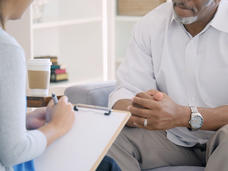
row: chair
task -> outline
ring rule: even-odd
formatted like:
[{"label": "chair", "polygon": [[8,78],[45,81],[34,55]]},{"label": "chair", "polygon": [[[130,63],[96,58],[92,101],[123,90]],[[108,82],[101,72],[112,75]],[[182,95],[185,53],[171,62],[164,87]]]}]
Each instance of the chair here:
[{"label": "chair", "polygon": [[[73,86],[66,89],[64,94],[68,97],[70,102],[74,104],[78,104],[78,103],[91,105],[95,105],[100,106],[107,107],[108,103],[108,97],[115,87],[116,83],[114,82],[101,82],[103,83],[98,83],[81,85]],[[146,171],[203,171],[204,169],[203,167],[193,166],[168,166],[170,167],[155,168],[157,169],[147,170],[143,170]]]}]

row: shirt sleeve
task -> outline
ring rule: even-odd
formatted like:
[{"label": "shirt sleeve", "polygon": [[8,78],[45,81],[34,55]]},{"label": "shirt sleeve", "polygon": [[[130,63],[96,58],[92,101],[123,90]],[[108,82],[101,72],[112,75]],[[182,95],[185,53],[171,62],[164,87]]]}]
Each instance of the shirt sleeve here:
[{"label": "shirt sleeve", "polygon": [[124,61],[120,66],[117,72],[117,86],[115,90],[110,94],[109,99],[109,107],[112,107],[115,103],[121,99],[132,99],[137,93],[150,90],[151,89],[156,89],[156,83],[154,75],[153,64],[150,42],[148,33],[143,30],[148,27],[141,22],[136,25],[133,33],[132,38],[127,51],[126,57]]},{"label": "shirt sleeve", "polygon": [[9,167],[32,159],[38,156],[45,150],[46,146],[46,138],[44,134],[37,130],[33,131],[26,131],[26,103],[25,99],[26,85],[26,69],[25,64],[24,53],[22,49],[16,46],[10,45],[6,45],[5,47],[1,47],[0,56],[1,63],[0,72],[0,132],[1,141],[0,142],[0,163],[6,167]]}]

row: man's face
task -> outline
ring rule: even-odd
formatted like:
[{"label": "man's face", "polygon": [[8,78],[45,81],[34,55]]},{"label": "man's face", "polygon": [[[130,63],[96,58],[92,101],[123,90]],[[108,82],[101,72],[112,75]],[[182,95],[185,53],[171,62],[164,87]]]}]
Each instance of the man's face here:
[{"label": "man's face", "polygon": [[203,17],[205,17],[210,14],[210,9],[216,5],[215,0],[171,0],[173,1],[174,15],[176,19],[180,22],[184,24],[191,24],[201,19],[203,19]]}]

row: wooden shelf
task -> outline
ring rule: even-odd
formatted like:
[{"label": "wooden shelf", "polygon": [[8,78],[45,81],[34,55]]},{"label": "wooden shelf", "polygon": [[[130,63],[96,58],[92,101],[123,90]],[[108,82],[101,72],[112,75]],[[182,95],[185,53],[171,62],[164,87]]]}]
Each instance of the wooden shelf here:
[{"label": "wooden shelf", "polygon": [[[49,102],[52,98],[51,96],[45,97],[37,97],[27,96],[27,107],[32,108],[46,107],[47,106]],[[58,96],[58,99],[62,97],[63,96]]]},{"label": "wooden shelf", "polygon": [[97,17],[93,18],[82,19],[68,20],[63,21],[51,22],[47,22],[35,24],[33,24],[32,28],[36,30],[41,29],[53,28],[57,27],[72,26],[70,25],[84,24],[96,22],[102,22],[102,18],[100,17]]}]

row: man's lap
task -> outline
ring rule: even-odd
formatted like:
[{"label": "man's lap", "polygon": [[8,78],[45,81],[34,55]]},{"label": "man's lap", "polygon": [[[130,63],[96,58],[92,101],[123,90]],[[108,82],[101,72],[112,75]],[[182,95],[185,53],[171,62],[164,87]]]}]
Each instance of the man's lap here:
[{"label": "man's lap", "polygon": [[122,170],[132,169],[134,170],[147,169],[173,165],[174,166],[186,165],[201,166],[202,164],[202,158],[200,157],[202,152],[199,150],[193,150],[193,148],[187,148],[175,145],[166,138],[166,131],[151,131],[143,129],[135,128],[129,128],[125,127],[111,148],[108,154],[110,156],[117,162]]}]

